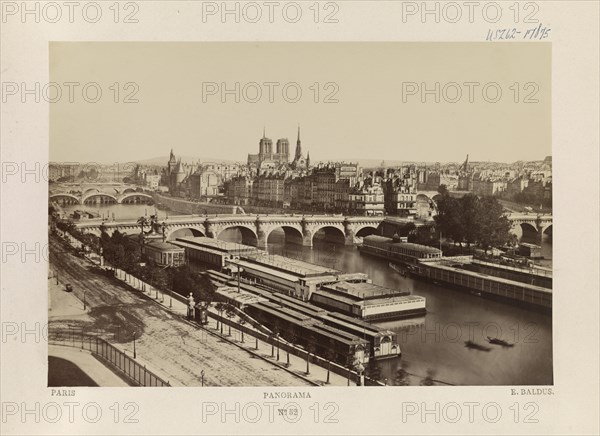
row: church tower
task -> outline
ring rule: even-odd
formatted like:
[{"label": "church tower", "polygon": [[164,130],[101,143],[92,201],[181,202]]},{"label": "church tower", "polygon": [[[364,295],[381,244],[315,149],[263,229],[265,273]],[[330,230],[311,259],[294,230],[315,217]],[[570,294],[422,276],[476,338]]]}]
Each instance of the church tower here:
[{"label": "church tower", "polygon": [[273,144],[271,139],[266,137],[266,132],[263,128],[263,136],[259,142],[259,155],[258,159],[260,163],[265,160],[270,160],[274,157],[272,155],[273,153],[272,146]]},{"label": "church tower", "polygon": [[300,126],[298,126],[298,130],[296,147],[295,152],[294,161],[297,161],[302,158],[301,140],[300,137]]},{"label": "church tower", "polygon": [[168,174],[170,175],[173,171],[177,163],[173,150],[172,148],[170,152],[170,157],[169,159],[167,169],[168,167]]}]

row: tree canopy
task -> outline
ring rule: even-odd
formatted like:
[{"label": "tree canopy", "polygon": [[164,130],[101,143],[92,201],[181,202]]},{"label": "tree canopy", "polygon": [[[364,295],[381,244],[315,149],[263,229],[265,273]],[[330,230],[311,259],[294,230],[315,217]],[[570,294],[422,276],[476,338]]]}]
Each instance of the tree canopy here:
[{"label": "tree canopy", "polygon": [[435,217],[437,228],[446,237],[458,243],[477,244],[486,250],[491,247],[504,245],[511,240],[510,232],[511,224],[506,215],[502,206],[495,197],[484,197],[480,198],[470,193],[460,198],[452,198],[446,190],[437,202],[438,213]]}]

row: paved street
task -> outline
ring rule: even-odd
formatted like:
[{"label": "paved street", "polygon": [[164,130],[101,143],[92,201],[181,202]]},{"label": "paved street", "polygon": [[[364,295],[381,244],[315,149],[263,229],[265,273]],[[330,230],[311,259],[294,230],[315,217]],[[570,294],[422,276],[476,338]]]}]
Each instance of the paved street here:
[{"label": "paved street", "polygon": [[[201,385],[200,372],[205,371],[205,386],[309,386],[307,381],[259,358],[254,358],[247,352],[191,325],[142,294],[129,288],[113,277],[107,276],[87,261],[73,254],[56,237],[50,236],[50,269],[58,274],[58,280],[63,285],[69,282],[73,287],[73,294],[83,302],[84,294],[89,311],[89,320],[78,314],[66,314],[62,316],[53,316],[50,320],[50,328],[78,329],[85,328],[87,332],[96,329],[112,332],[104,336],[126,351],[128,355],[133,355],[133,339],[135,331],[138,360],[174,386],[197,386]],[[53,313],[58,311],[55,303],[51,302]]]}]

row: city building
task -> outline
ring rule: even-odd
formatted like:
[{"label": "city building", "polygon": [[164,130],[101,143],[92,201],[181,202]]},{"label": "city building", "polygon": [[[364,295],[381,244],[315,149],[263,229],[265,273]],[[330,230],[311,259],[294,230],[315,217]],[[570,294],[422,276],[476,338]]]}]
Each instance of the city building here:
[{"label": "city building", "polygon": [[426,169],[422,169],[417,172],[417,184],[416,189],[420,191],[437,191],[441,183],[441,176],[440,172],[436,171],[430,171]]},{"label": "city building", "polygon": [[369,216],[383,216],[385,213],[385,203],[384,192],[381,184],[371,179],[369,179],[363,183],[360,183],[352,189],[349,195],[349,210],[351,214]]},{"label": "city building", "polygon": [[50,162],[48,168],[48,178],[49,182],[74,182],[77,175],[77,165],[71,164],[56,163]]},{"label": "city building", "polygon": [[144,183],[145,186],[152,190],[157,190],[159,186],[161,178],[161,177],[157,170],[156,169],[154,170],[149,172],[145,172],[143,177]]},{"label": "city building", "polygon": [[149,260],[153,260],[158,266],[170,266],[177,267],[185,264],[185,253],[184,249],[168,242],[163,242],[159,240],[151,240],[144,243],[142,250]]},{"label": "city building", "polygon": [[[388,177],[383,184],[385,209],[387,214],[406,217],[414,217],[417,213],[417,178],[411,167],[399,173],[391,174],[388,173]],[[439,181],[439,173],[437,173],[438,177],[436,180]],[[419,175],[422,176],[422,171]]]},{"label": "city building", "polygon": [[284,199],[285,180],[283,176],[275,175],[267,175],[263,176],[259,176],[255,179],[252,192],[255,204],[263,206],[279,207],[283,207]]},{"label": "city building", "polygon": [[205,165],[200,165],[193,174],[189,175],[187,179],[187,186],[190,198],[198,200],[205,200],[210,197],[218,196],[222,183],[222,176],[216,171],[209,166]]},{"label": "city building", "polygon": [[471,191],[479,196],[491,196],[499,194],[506,190],[506,182],[499,178],[487,178],[483,175],[479,173],[475,173],[472,179],[472,187]]},{"label": "city building", "polygon": [[231,179],[225,183],[225,196],[231,204],[240,205],[247,205],[251,204],[253,197],[254,178],[247,176],[239,176]]}]

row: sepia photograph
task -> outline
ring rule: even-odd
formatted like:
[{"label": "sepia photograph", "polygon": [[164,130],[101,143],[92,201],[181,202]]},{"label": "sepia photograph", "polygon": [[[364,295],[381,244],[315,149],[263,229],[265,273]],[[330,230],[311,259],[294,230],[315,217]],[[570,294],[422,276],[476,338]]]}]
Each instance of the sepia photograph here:
[{"label": "sepia photograph", "polygon": [[102,43],[55,42],[50,44],[50,111],[48,329],[48,386],[452,386],[553,385],[552,320],[552,166],[550,68],[550,44],[416,43]]},{"label": "sepia photograph", "polygon": [[5,435],[159,435],[599,435],[600,193],[600,1],[532,1],[210,0],[0,1],[0,434]]}]

